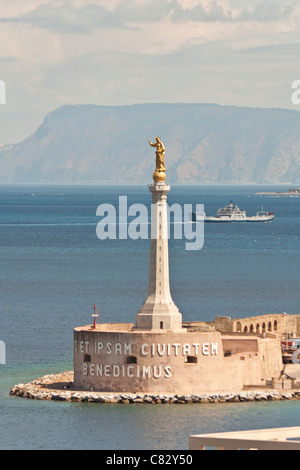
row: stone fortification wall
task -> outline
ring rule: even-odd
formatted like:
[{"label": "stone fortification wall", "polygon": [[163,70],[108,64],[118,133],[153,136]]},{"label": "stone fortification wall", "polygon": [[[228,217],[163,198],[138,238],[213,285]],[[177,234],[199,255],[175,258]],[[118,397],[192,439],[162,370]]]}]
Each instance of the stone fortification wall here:
[{"label": "stone fortification wall", "polygon": [[279,376],[283,366],[280,343],[279,337],[269,338],[264,338],[256,336],[237,336],[229,335],[222,335],[224,354],[224,365],[227,369],[229,363],[238,361],[244,364],[242,381],[244,387],[253,386],[263,386],[268,381]]},{"label": "stone fortification wall", "polygon": [[214,323],[216,330],[228,333],[232,332],[253,333],[257,334],[272,333],[278,334],[284,337],[300,337],[300,315],[296,314],[268,314],[266,315],[262,315],[244,318],[235,319],[231,319],[231,317],[216,317]]},{"label": "stone fortification wall", "polygon": [[[230,338],[222,338],[221,333],[216,331],[208,332],[191,331],[182,333],[151,331],[107,331],[108,327],[97,330],[85,326],[74,329],[74,386],[83,390],[96,390],[106,392],[147,392],[190,393],[242,389],[245,383],[260,384],[272,379],[275,374],[279,374],[282,363],[280,348],[274,344],[274,358],[269,362],[268,357],[263,357],[262,338],[256,338],[256,344],[249,344],[249,338],[231,338],[235,348],[233,354],[224,356],[223,344],[225,340],[230,342]],[[239,352],[243,352],[243,358],[239,357]]]},{"label": "stone fortification wall", "polygon": [[221,337],[220,333],[188,333],[137,331],[130,333],[118,331],[101,331],[85,328],[75,328],[74,333],[74,381],[76,387],[104,391],[154,391],[177,392],[183,389],[187,392],[192,392],[197,388],[206,389],[208,383],[211,388],[212,369],[215,375],[214,387],[223,389],[223,353]]}]

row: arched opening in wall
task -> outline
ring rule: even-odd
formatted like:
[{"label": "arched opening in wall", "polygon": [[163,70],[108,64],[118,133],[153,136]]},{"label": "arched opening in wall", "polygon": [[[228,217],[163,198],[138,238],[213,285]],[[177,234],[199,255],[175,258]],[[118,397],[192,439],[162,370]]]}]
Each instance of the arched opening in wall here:
[{"label": "arched opening in wall", "polygon": [[250,326],[250,333],[253,333],[254,331],[254,327],[252,323]]},{"label": "arched opening in wall", "polygon": [[244,328],[244,332],[248,332],[248,329],[247,324]]},{"label": "arched opening in wall", "polygon": [[242,330],[242,326],[240,322],[237,322],[236,325],[236,330],[237,332],[241,332]]},{"label": "arched opening in wall", "polygon": [[185,363],[196,364],[197,364],[197,357],[195,356],[185,356]]},{"label": "arched opening in wall", "polygon": [[160,329],[163,329],[163,322],[161,320],[160,325]]},{"label": "arched opening in wall", "polygon": [[133,356],[128,356],[126,359],[126,364],[137,364],[137,357]]},{"label": "arched opening in wall", "polygon": [[272,327],[271,320],[268,324],[268,331],[272,331]]},{"label": "arched opening in wall", "polygon": [[256,333],[259,333],[260,331],[260,326],[258,322],[256,325]]},{"label": "arched opening in wall", "polygon": [[262,327],[262,332],[263,334],[266,330],[266,326],[265,322],[263,322]]},{"label": "arched opening in wall", "polygon": [[277,331],[278,325],[277,320],[275,320],[274,323],[274,331]]},{"label": "arched opening in wall", "polygon": [[84,357],[84,362],[91,362],[91,356],[89,354],[85,354]]}]

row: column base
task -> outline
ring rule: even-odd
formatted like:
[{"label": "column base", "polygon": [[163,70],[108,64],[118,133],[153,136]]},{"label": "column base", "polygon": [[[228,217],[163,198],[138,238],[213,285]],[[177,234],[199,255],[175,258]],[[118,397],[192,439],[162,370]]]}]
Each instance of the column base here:
[{"label": "column base", "polygon": [[183,331],[182,324],[182,316],[180,312],[172,314],[168,313],[167,314],[159,313],[147,313],[141,312],[136,315],[136,329],[151,330],[162,330]]}]

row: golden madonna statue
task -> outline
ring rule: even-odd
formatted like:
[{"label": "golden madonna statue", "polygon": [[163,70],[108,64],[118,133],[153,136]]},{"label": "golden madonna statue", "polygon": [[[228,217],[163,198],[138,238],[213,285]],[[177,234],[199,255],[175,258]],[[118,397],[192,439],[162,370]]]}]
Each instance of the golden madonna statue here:
[{"label": "golden madonna statue", "polygon": [[156,169],[154,173],[153,174],[153,179],[156,181],[164,181],[166,177],[165,172],[166,171],[165,164],[164,160],[165,148],[159,137],[156,137],[156,143],[151,143],[149,139],[148,141],[150,145],[151,146],[156,148]]}]

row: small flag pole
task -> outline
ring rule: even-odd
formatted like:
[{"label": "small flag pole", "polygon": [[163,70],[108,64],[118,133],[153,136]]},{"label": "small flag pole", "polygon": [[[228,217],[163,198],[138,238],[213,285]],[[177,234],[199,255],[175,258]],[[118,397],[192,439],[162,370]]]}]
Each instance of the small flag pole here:
[{"label": "small flag pole", "polygon": [[92,316],[94,319],[94,329],[96,329],[96,318],[99,318],[99,311],[96,307],[96,304],[94,304],[94,314],[93,312]]}]

